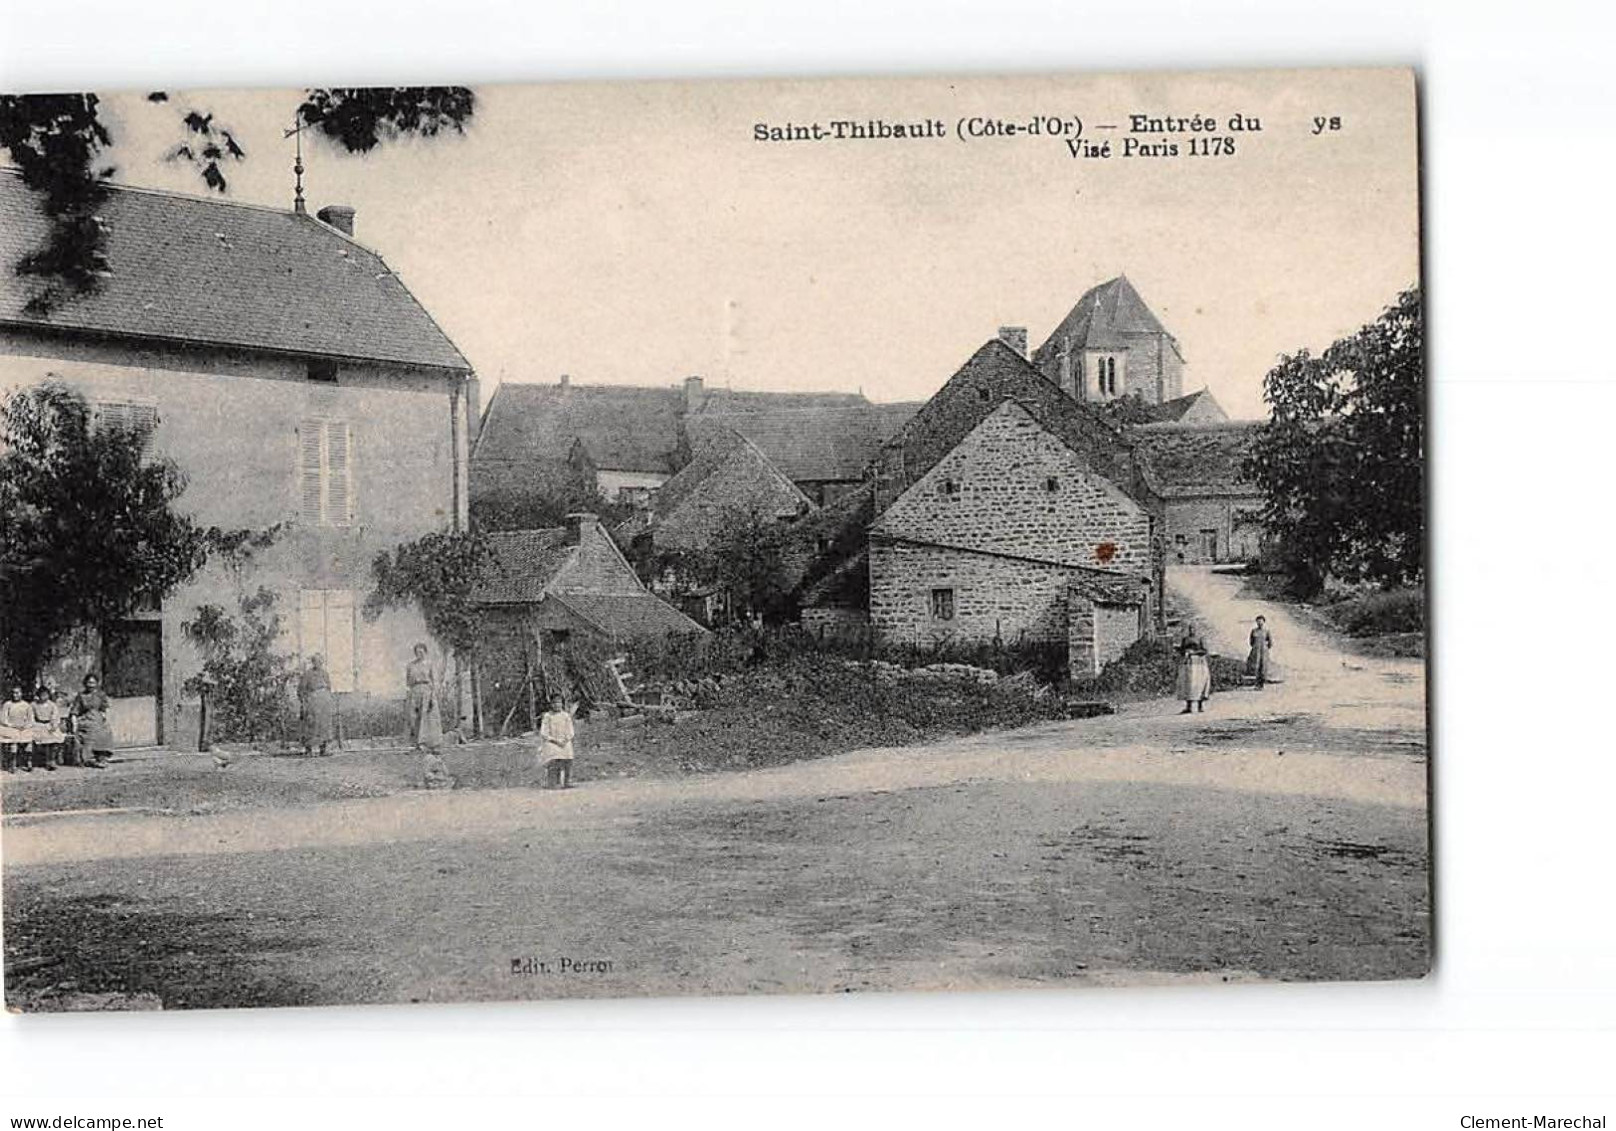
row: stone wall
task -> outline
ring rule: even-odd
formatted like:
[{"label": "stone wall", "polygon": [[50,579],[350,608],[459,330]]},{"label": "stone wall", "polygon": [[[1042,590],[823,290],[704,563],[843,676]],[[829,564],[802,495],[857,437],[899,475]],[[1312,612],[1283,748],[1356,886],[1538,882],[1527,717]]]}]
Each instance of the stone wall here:
[{"label": "stone wall", "polygon": [[[1060,566],[872,537],[870,545],[870,623],[879,643],[931,646],[990,643],[997,639],[1006,644],[1064,642],[1067,632],[1065,593],[1074,570]],[[934,616],[933,591],[952,591],[953,616]]]},{"label": "stone wall", "polygon": [[1005,401],[882,515],[875,529],[889,536],[1122,573],[1151,574],[1150,515],[1108,480],[1089,471],[1081,457],[1042,427],[1025,407]]},{"label": "stone wall", "polygon": [[1067,591],[1068,625],[1068,674],[1073,681],[1094,678],[1108,664],[1115,660],[1144,633],[1143,609],[1140,604],[1117,604],[1097,602],[1074,587]]}]

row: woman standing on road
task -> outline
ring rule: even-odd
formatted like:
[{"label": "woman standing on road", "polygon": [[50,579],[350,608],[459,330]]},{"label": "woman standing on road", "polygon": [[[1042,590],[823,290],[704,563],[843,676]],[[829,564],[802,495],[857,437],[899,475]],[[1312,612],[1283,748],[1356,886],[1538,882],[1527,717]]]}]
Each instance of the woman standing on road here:
[{"label": "woman standing on road", "polygon": [[1176,697],[1185,700],[1186,705],[1181,714],[1189,714],[1193,711],[1204,711],[1204,702],[1211,693],[1211,679],[1206,648],[1203,640],[1191,625],[1186,625],[1183,636],[1177,647],[1180,659],[1176,684]]},{"label": "woman standing on road", "polygon": [[329,672],[324,668],[321,656],[317,654],[310,657],[307,669],[300,676],[297,690],[300,712],[300,726],[304,756],[312,756],[317,746],[320,757],[328,755],[328,745],[334,737],[334,700]]},{"label": "woman standing on road", "polygon": [[547,788],[570,788],[570,773],[574,756],[573,742],[575,731],[573,719],[560,694],[551,698],[550,709],[543,715],[540,727],[540,738],[542,743],[541,760],[544,766]]},{"label": "woman standing on road", "polygon": [[112,750],[113,738],[108,718],[111,703],[100,687],[98,677],[93,674],[86,674],[83,679],[81,692],[74,698],[70,712],[80,764],[90,768],[104,768]]},{"label": "woman standing on road", "polygon": [[442,726],[437,704],[436,675],[428,658],[428,647],[423,643],[417,643],[413,648],[414,660],[407,666],[405,675],[410,736],[413,747],[418,750],[425,746],[442,745]]},{"label": "woman standing on road", "polygon": [[1266,626],[1265,617],[1259,614],[1255,619],[1255,625],[1249,636],[1250,649],[1246,664],[1246,673],[1255,679],[1256,686],[1261,690],[1269,680],[1271,675],[1270,650],[1272,646],[1272,636]]}]

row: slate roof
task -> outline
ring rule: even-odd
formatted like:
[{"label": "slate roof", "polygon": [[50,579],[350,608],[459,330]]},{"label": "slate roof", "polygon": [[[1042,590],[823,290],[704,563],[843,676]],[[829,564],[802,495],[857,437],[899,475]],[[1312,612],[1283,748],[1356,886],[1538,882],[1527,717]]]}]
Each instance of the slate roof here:
[{"label": "slate roof", "polygon": [[1203,417],[1207,414],[1213,414],[1218,422],[1227,421],[1227,415],[1208,389],[1203,389],[1159,404],[1151,404],[1136,394],[1103,403],[1098,409],[1125,425],[1137,425],[1184,422],[1186,416],[1194,412]]},{"label": "slate roof", "polygon": [[1241,468],[1260,422],[1227,422],[1207,425],[1158,424],[1138,427],[1131,434],[1144,463],[1147,478],[1156,491],[1165,498],[1208,496],[1249,496],[1258,494],[1257,487],[1241,475]]},{"label": "slate roof", "polygon": [[549,591],[549,586],[572,558],[578,546],[569,542],[567,528],[491,532],[487,535],[495,561],[474,594],[480,603],[491,605],[528,605],[554,599],[608,635],[620,639],[675,633],[704,633],[703,627],[650,592],[641,589],[607,593]]},{"label": "slate roof", "polygon": [[721,387],[703,386],[703,401],[698,411],[716,413],[741,413],[866,407],[869,403],[861,393],[821,392],[780,392],[757,390],[738,390]]},{"label": "slate roof", "polygon": [[717,428],[699,444],[693,460],[657,490],[653,499],[651,528],[660,543],[677,544],[703,540],[717,524],[724,522],[724,512],[731,508],[768,507],[778,516],[796,513],[812,505],[805,495],[749,440],[728,428]]},{"label": "slate roof", "polygon": [[541,601],[550,582],[572,556],[566,527],[490,532],[486,535],[494,561],[474,592],[475,600],[486,604],[526,604]]},{"label": "slate roof", "polygon": [[915,402],[875,405],[859,397],[857,403],[757,409],[753,411],[704,411],[686,419],[692,446],[719,428],[731,430],[750,440],[775,466],[794,482],[831,481],[852,481],[860,479],[882,445],[920,406]]},{"label": "slate roof", "polygon": [[188,344],[201,344],[467,371],[469,363],[378,254],[309,215],[222,200],[113,185],[98,213],[106,231],[109,272],[95,293],[67,297],[47,315],[26,310],[35,283],[10,269],[20,257],[43,244],[49,222],[17,170],[0,168],[0,322]]},{"label": "slate roof", "polygon": [[631,639],[675,634],[688,635],[704,635],[707,630],[682,612],[646,590],[637,594],[591,594],[564,592],[553,594],[552,598],[615,639]]},{"label": "slate roof", "polygon": [[1088,289],[1046,340],[1033,354],[1032,362],[1045,372],[1053,372],[1056,366],[1061,343],[1069,338],[1075,348],[1111,348],[1127,345],[1127,335],[1140,333],[1163,334],[1176,343],[1125,276],[1119,276]]},{"label": "slate roof", "polygon": [[678,467],[683,394],[676,388],[600,385],[523,384],[504,382],[498,387],[486,411],[472,461],[486,464],[517,463],[564,459],[576,438],[596,468],[671,475]]}]

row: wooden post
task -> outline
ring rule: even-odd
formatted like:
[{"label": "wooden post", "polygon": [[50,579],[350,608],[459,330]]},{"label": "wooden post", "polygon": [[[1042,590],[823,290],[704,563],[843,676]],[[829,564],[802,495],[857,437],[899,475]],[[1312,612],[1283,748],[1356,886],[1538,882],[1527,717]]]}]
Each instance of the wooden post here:
[{"label": "wooden post", "polygon": [[530,721],[530,731],[537,731],[539,724],[537,709],[535,686],[535,666],[526,649],[524,649],[524,664],[525,674],[524,685],[527,698]]}]

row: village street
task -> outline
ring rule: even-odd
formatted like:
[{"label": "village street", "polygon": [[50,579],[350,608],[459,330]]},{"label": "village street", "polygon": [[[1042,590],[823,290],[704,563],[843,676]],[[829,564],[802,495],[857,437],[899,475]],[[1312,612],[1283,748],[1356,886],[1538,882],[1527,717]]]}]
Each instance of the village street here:
[{"label": "village street", "polygon": [[194,816],[102,815],[7,822],[4,835],[7,928],[36,958],[69,951],[50,971],[58,992],[153,994],[167,1007],[582,996],[1024,986],[1185,979],[1407,978],[1427,969],[1428,916],[1424,662],[1360,658],[1300,623],[1281,605],[1240,596],[1240,578],[1184,569],[1169,582],[1203,623],[1213,651],[1241,656],[1252,615],[1267,615],[1283,683],[1216,694],[1200,716],[1166,700],[1133,705],[1116,715],[700,778],[599,781],[563,794],[527,789],[415,794]]}]

